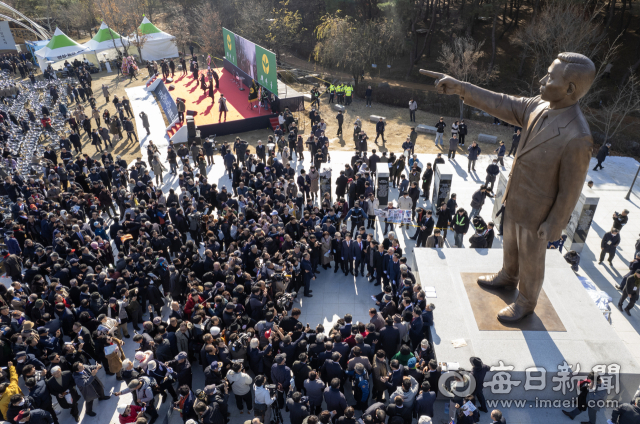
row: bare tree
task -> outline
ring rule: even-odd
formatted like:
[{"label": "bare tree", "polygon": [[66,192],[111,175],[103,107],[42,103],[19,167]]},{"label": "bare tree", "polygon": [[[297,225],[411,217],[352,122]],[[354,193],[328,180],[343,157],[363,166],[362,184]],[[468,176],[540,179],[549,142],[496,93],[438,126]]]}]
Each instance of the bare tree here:
[{"label": "bare tree", "polygon": [[591,7],[591,3],[581,4],[562,2],[558,0],[550,2],[535,18],[515,33],[514,42],[523,48],[518,75],[521,79],[524,75],[525,63],[531,74],[525,77],[529,82],[524,91],[529,95],[536,95],[539,86],[538,82],[546,73],[549,66],[560,52],[574,52],[583,54],[593,60],[606,63],[605,58],[610,59],[615,50],[615,43],[608,45],[602,27],[602,6]]},{"label": "bare tree", "polygon": [[[461,81],[467,82],[478,85],[482,85],[487,83],[497,77],[497,68],[489,69],[485,66],[481,66],[480,61],[484,55],[482,48],[484,42],[476,42],[472,37],[456,37],[451,44],[444,44],[440,55],[437,60],[443,67],[445,73]],[[460,118],[463,119],[463,102],[460,98]]]},{"label": "bare tree", "polygon": [[314,49],[314,59],[325,66],[329,66],[344,70],[353,76],[356,86],[365,66],[372,64],[387,64],[391,58],[395,57],[403,52],[403,39],[404,35],[398,25],[392,20],[383,19],[363,22],[336,15],[329,15],[324,18],[322,23],[316,29],[316,36],[318,41]]},{"label": "bare tree", "polygon": [[211,2],[205,2],[197,8],[198,14],[198,30],[196,37],[200,49],[208,54],[223,56],[224,52],[224,48],[220,40],[222,40],[222,26],[220,16],[216,7]]},{"label": "bare tree", "polygon": [[612,139],[634,121],[630,119],[626,119],[631,114],[640,112],[640,82],[637,77],[632,75],[624,84],[617,88],[617,92],[612,97],[609,101],[603,100],[599,107],[585,108],[590,125],[598,129],[603,135],[605,143]]},{"label": "bare tree", "polygon": [[[174,4],[169,7],[169,14],[173,17],[166,21],[168,32],[174,36],[173,40],[179,51],[185,52],[185,49],[191,40],[191,33],[189,29],[190,28],[188,20],[185,15],[183,8],[176,4]],[[207,25],[213,25],[210,21]]]}]

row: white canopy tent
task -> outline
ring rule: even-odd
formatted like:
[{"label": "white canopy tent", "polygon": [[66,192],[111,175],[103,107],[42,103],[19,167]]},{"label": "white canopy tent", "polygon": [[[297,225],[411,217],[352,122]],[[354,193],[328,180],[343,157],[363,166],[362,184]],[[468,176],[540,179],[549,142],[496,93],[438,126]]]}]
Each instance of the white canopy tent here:
[{"label": "white canopy tent", "polygon": [[[178,49],[175,41],[175,37],[160,30],[155,26],[145,17],[138,29],[141,37],[144,37],[144,41],[141,49],[142,59],[148,61],[174,57],[178,57]],[[135,40],[136,35],[134,34],[131,41]]]},{"label": "white canopy tent", "polygon": [[123,48],[122,39],[118,33],[112,30],[103,22],[99,30],[93,38],[87,42],[83,44],[88,50],[94,52],[100,59],[115,59],[117,56],[117,49]]},{"label": "white canopy tent", "polygon": [[46,69],[49,64],[53,65],[66,60],[70,62],[79,56],[99,66],[99,62],[95,53],[90,51],[84,46],[79,44],[67,36],[58,28],[56,28],[54,35],[46,46],[36,51],[35,55],[42,72]]}]

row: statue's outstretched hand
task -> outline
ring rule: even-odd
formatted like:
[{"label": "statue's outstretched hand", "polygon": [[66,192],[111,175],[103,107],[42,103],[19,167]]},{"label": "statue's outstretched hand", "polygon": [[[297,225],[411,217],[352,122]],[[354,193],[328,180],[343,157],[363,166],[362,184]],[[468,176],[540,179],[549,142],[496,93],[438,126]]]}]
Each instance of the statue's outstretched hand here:
[{"label": "statue's outstretched hand", "polygon": [[462,95],[462,84],[460,81],[445,74],[422,69],[420,69],[419,73],[436,79],[435,84],[438,94],[442,94],[453,95],[453,94]]}]

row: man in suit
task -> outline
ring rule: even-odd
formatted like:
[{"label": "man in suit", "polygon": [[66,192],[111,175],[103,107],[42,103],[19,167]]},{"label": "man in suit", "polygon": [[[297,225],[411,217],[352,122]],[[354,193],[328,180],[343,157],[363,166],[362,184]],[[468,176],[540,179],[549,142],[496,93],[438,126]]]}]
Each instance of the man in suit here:
[{"label": "man in suit", "polygon": [[85,244],[84,237],[86,235],[87,235],[86,231],[82,230],[79,229],[81,228],[77,225],[73,225],[72,228],[73,233],[71,234],[70,241],[71,243],[76,240],[78,240],[81,246]]},{"label": "man in suit", "polygon": [[414,410],[418,417],[427,416],[433,418],[434,413],[433,406],[436,399],[436,393],[432,390],[437,390],[437,387],[432,389],[429,381],[424,380],[421,384],[420,390],[418,395],[415,400],[414,405]]},{"label": "man in suit", "polygon": [[494,409],[491,413],[491,419],[493,420],[492,424],[506,424],[506,421],[501,411],[497,409]]},{"label": "man in suit", "polygon": [[385,327],[380,330],[380,346],[385,352],[386,358],[392,358],[396,353],[398,349],[397,348],[401,340],[400,337],[400,332],[398,328],[394,327],[393,323],[393,319],[391,317],[387,317],[385,321]]},{"label": "man in suit", "polygon": [[423,328],[422,311],[418,308],[414,308],[412,312],[413,316],[410,324],[409,333],[409,337],[411,341],[413,348],[416,349],[419,347],[421,342],[423,338]]},{"label": "man in suit", "polygon": [[358,277],[358,269],[360,269],[360,274],[364,275],[364,271],[366,260],[365,250],[368,246],[368,242],[362,240],[362,235],[357,235],[354,249],[355,255],[355,276]]},{"label": "man in suit", "polygon": [[599,260],[599,264],[602,264],[604,260],[606,254],[608,254],[608,261],[611,266],[613,266],[612,261],[615,255],[616,249],[620,243],[620,239],[619,230],[616,228],[612,228],[611,231],[605,234],[601,242],[601,251]]},{"label": "man in suit", "polygon": [[505,204],[503,267],[498,273],[479,277],[478,284],[495,289],[519,289],[517,300],[498,312],[498,319],[504,322],[515,322],[534,312],[543,283],[547,242],[558,239],[567,223],[580,195],[588,169],[593,146],[593,141],[588,124],[577,102],[587,93],[595,78],[596,70],[592,61],[584,55],[573,53],[560,53],[541,80],[540,95],[532,98],[520,98],[492,92],[438,73],[420,70],[424,74],[437,78],[436,86],[439,93],[458,94],[464,103],[482,110],[508,123],[522,128],[521,140],[503,198]]},{"label": "man in suit", "polygon": [[[79,416],[78,403],[80,399],[80,396],[76,389],[76,384],[71,371],[62,371],[59,365],[51,368],[51,377],[46,381],[46,385],[51,395],[56,397],[59,404],[63,409],[69,409],[72,416],[76,422],[79,422]],[[71,402],[67,399],[66,395],[71,395]]]},{"label": "man in suit", "polygon": [[377,309],[374,308],[370,308],[369,312],[370,318],[370,323],[374,324],[376,330],[378,330],[378,331],[383,328],[385,324],[384,319],[381,313],[375,310]]},{"label": "man in suit", "polygon": [[342,265],[342,269],[346,277],[349,273],[353,274],[354,272],[353,264],[356,257],[356,247],[354,243],[351,238],[351,233],[346,233],[345,239],[342,243],[342,250],[341,255]]},{"label": "man in suit", "polygon": [[440,229],[436,229],[433,235],[432,235],[427,238],[426,247],[429,248],[441,248],[445,247],[444,244],[444,240],[442,236],[441,237],[441,233]]}]

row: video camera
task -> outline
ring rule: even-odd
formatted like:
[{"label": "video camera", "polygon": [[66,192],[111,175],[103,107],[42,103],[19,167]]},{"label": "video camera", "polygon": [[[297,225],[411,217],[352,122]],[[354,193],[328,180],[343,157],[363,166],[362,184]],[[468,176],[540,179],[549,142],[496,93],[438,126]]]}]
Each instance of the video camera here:
[{"label": "video camera", "polygon": [[268,384],[263,387],[269,391],[270,397],[274,397],[276,394],[277,390],[277,386],[274,384]]},{"label": "video camera", "polygon": [[286,310],[289,311],[293,308],[293,303],[297,295],[296,293],[285,293],[276,299],[277,306]]}]

